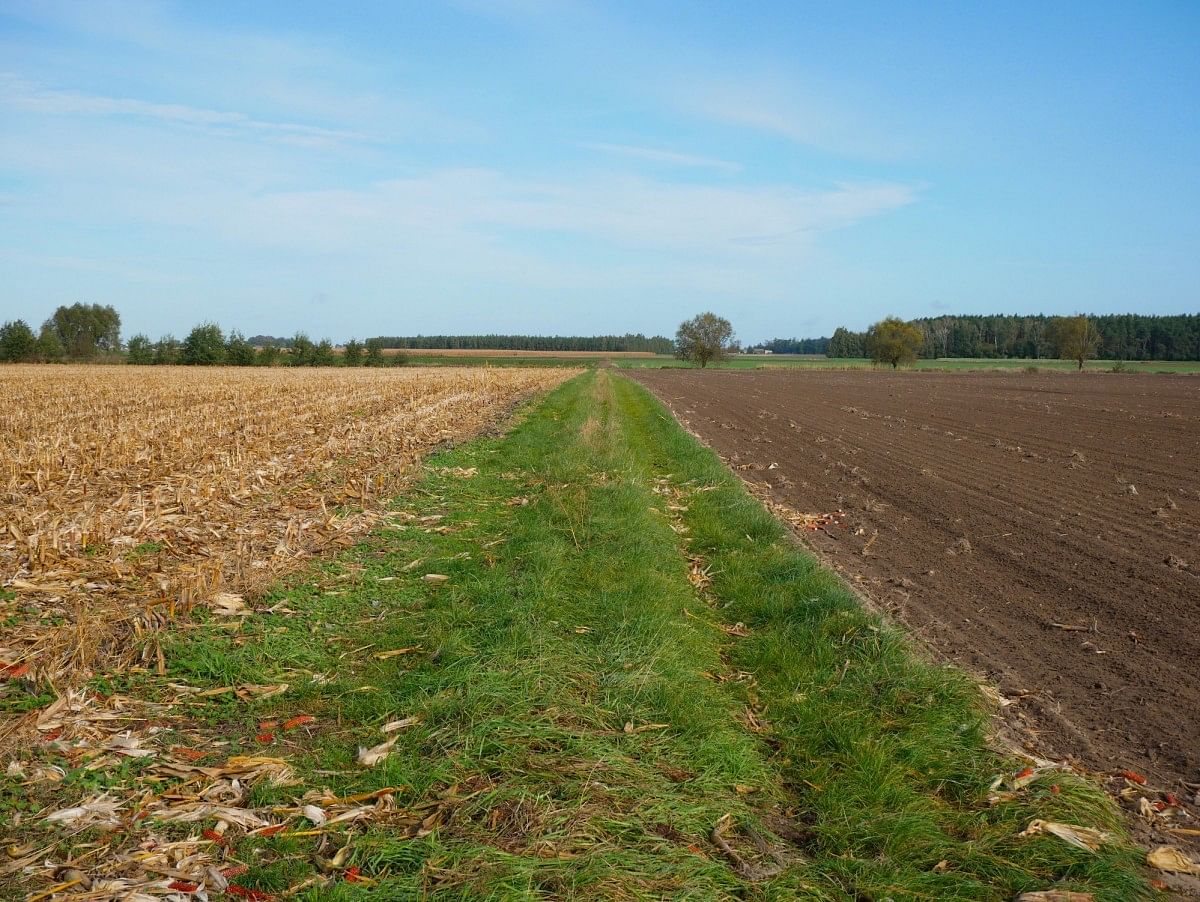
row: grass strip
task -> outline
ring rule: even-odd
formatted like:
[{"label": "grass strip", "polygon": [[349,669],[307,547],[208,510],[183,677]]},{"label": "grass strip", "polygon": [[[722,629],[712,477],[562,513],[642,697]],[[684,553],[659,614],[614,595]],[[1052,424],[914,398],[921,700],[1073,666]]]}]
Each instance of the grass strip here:
[{"label": "grass strip", "polygon": [[615,391],[648,472],[668,472],[689,497],[682,518],[689,531],[689,550],[705,560],[714,580],[709,590],[724,621],[744,623],[748,636],[726,643],[730,666],[757,676],[759,706],[777,752],[772,758],[798,807],[797,817],[811,827],[809,851],[823,878],[854,898],[990,899],[1047,888],[1095,893],[1097,899],[1135,899],[1143,891],[1131,851],[1114,845],[1097,854],[1075,849],[1054,838],[1017,837],[1034,818],[1102,828],[1120,834],[1120,815],[1099,789],[1064,773],[1049,773],[1021,790],[1015,799],[993,806],[986,801],[995,775],[1017,773],[1023,765],[996,754],[987,743],[987,709],[978,688],[961,672],[921,660],[901,633],[865,610],[848,589],[795,543],[714,454],[684,432],[664,408],[642,389],[622,380]]},{"label": "grass strip", "polygon": [[[252,703],[228,694],[206,697],[190,710],[200,728],[224,742],[220,752],[286,757],[306,786],[348,796],[396,786],[395,811],[383,820],[306,836],[302,818],[278,835],[238,838],[229,855],[251,866],[238,885],[299,898],[662,899],[1009,899],[1021,891],[1052,888],[1092,892],[1100,900],[1132,899],[1142,891],[1131,850],[1114,841],[1092,854],[1047,836],[1017,837],[1034,816],[1119,831],[1116,812],[1098,791],[1064,774],[1039,780],[999,806],[986,801],[993,776],[1020,768],[989,751],[980,693],[959,673],[919,661],[898,634],[864,611],[646,391],[604,370],[576,378],[546,398],[507,436],[473,442],[428,461],[428,475],[397,506],[394,526],[269,600],[276,612],[254,616],[237,632],[212,628],[181,636],[169,649],[170,681],[201,686],[289,683],[286,694]],[[372,768],[356,763],[356,751],[383,741],[382,725],[416,717]],[[252,793],[257,806],[291,806],[304,788],[260,785]]]}]

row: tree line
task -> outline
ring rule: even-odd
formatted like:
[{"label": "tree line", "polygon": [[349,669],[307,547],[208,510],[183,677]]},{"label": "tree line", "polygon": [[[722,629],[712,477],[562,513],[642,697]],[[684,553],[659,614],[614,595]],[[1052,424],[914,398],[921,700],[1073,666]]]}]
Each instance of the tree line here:
[{"label": "tree line", "polygon": [[402,365],[408,361],[404,350],[443,349],[633,352],[673,353],[674,343],[665,337],[630,333],[622,336],[444,335],[351,339],[340,349],[327,338],[315,341],[302,332],[286,338],[264,335],[247,336],[234,329],[227,334],[216,322],[200,323],[182,340],[168,334],[156,339],[139,332],[122,345],[120,314],[111,306],[76,304],[60,306],[36,333],[23,319],[0,324],[0,362],[31,362],[90,361],[101,358],[128,362],[133,365],[334,366],[369,366]]},{"label": "tree line", "polygon": [[235,329],[225,334],[218,324],[202,323],[194,328],[182,342],[169,335],[154,341],[142,333],[131,337],[126,348],[126,362],[133,365],[175,365],[277,366],[281,365],[313,367],[342,366],[394,366],[407,364],[407,357],[403,354],[384,355],[384,345],[377,338],[362,342],[350,338],[340,352],[328,338],[314,341],[304,332],[297,332],[282,348],[276,340],[259,345]]},{"label": "tree line", "polygon": [[[919,321],[907,322],[892,315],[876,323],[863,333],[852,333],[842,328],[829,341],[843,356],[868,357],[875,363],[890,365],[894,370],[902,364],[914,363],[927,344],[928,334]],[[675,356],[697,364],[702,368],[713,362],[722,360],[738,348],[730,321],[707,311],[680,324],[675,341]],[[1060,358],[1075,360],[1081,371],[1086,360],[1094,357],[1100,342],[1100,333],[1091,317],[1081,315],[1051,318],[1047,338]]]},{"label": "tree line", "polygon": [[[888,317],[871,326],[865,334],[864,347],[866,353],[875,364],[886,363],[897,369],[901,363],[914,363],[927,342],[927,334],[917,322],[907,322],[895,317]],[[1082,372],[1085,361],[1095,356],[1100,343],[1100,334],[1093,319],[1083,313],[1074,316],[1054,317],[1050,322],[1048,338],[1059,358],[1074,360]]]},{"label": "tree line", "polygon": [[624,335],[576,336],[503,335],[496,334],[476,335],[383,336],[378,338],[385,348],[415,350],[428,349],[511,350],[544,351],[649,352],[659,354],[673,354],[674,343],[667,337],[629,333]]},{"label": "tree line", "polygon": [[362,342],[351,338],[340,351],[328,338],[314,341],[301,331],[285,342],[249,340],[236,329],[226,334],[218,324],[207,322],[196,326],[182,341],[169,334],[155,340],[139,332],[122,345],[120,315],[112,306],[80,304],[58,307],[37,333],[21,318],[0,324],[0,362],[34,363],[85,362],[101,359],[116,360],[135,365],[332,366],[393,366],[407,363],[406,354],[385,354],[385,345],[379,338]]},{"label": "tree line", "polygon": [[790,354],[823,355],[827,354],[831,340],[829,337],[798,339],[793,337],[788,339],[778,338],[761,342],[745,349],[749,352],[760,349],[776,354]]},{"label": "tree line", "polygon": [[[1056,331],[1063,317],[1040,315],[963,315],[922,318],[910,321],[922,334],[918,356],[924,358],[1053,358],[1061,355],[1061,336]],[[1095,356],[1101,359],[1118,360],[1200,360],[1200,313],[1162,316],[1138,314],[1111,314],[1086,317],[1095,329]],[[838,328],[828,342],[826,356],[840,358],[869,357],[868,333]]]}]

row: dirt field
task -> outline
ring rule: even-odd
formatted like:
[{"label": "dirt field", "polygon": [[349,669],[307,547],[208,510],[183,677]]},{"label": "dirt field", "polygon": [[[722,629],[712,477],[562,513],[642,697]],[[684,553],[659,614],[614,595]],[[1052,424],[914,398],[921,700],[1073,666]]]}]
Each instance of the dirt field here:
[{"label": "dirt field", "polygon": [[946,656],[994,681],[1008,700],[1010,721],[1047,757],[1067,757],[1092,770],[1113,774],[1129,768],[1192,801],[1200,783],[1200,379],[1192,377],[1073,374],[941,374],[858,372],[709,372],[658,370],[633,373],[750,481],[768,485],[767,496],[804,513],[845,512],[839,523],[803,533],[812,546],[867,594]]}]

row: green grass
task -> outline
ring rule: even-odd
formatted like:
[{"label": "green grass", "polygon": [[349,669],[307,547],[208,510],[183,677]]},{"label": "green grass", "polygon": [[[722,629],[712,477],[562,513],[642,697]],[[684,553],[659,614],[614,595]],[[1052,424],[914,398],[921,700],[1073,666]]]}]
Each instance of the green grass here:
[{"label": "green grass", "polygon": [[[640,386],[603,370],[572,380],[527,412],[509,436],[472,442],[429,461],[428,473],[397,506],[396,525],[271,598],[287,610],[253,616],[240,632],[191,630],[168,648],[171,680],[197,686],[289,682],[289,693],[258,705],[220,697],[192,707],[194,721],[231,744],[220,751],[281,755],[295,764],[305,787],[254,789],[255,804],[287,803],[308,788],[326,787],[341,795],[398,785],[397,806],[429,821],[421,833],[376,825],[349,838],[350,860],[373,884],[337,882],[300,891],[301,899],[1010,899],[1019,891],[1053,888],[1095,892],[1097,900],[1136,899],[1143,890],[1132,850],[1117,842],[1092,855],[1051,837],[1017,838],[1032,817],[1119,830],[1117,813],[1098,790],[1066,775],[1040,779],[1010,802],[991,807],[986,799],[993,776],[1020,769],[989,749],[981,694],[961,673],[920,661],[900,635],[864,611],[848,591],[795,544],[712,453],[697,444]],[[235,859],[254,864],[241,885],[279,892],[314,876],[315,838],[252,838],[236,843]],[[750,884],[711,840],[712,827],[729,814],[728,841],[756,865],[765,861],[750,839],[756,832],[788,866],[768,879]],[[419,715],[381,764],[366,770],[353,762],[357,746],[378,743],[381,723]],[[269,747],[255,744],[260,719],[314,714],[312,727],[281,733]],[[689,554],[713,576],[712,586],[699,593],[688,580]],[[337,836],[323,839],[325,858],[348,841]],[[421,581],[430,572],[450,576],[441,588]],[[380,661],[377,652],[416,646],[411,652]]]}]

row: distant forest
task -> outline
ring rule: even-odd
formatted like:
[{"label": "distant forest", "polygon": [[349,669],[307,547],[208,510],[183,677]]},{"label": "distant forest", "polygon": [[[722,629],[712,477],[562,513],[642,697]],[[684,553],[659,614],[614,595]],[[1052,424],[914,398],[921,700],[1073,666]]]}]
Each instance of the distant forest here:
[{"label": "distant forest", "polygon": [[[167,334],[156,341],[138,334],[123,343],[120,333],[121,317],[114,307],[79,303],[60,307],[36,330],[21,319],[0,323],[0,362],[41,362],[126,359],[128,363],[226,363],[238,365],[393,365],[405,362],[404,354],[383,356],[383,350],[464,349],[477,350],[637,352],[671,355],[675,344],[670,338],[637,334],[595,336],[477,335],[427,335],[348,340],[342,352],[328,339],[313,343],[303,332],[287,338],[259,334],[246,338],[235,330],[227,335],[214,323],[199,324],[182,342]],[[951,315],[911,320],[923,333],[922,358],[1054,358],[1058,353],[1054,338],[1056,317],[1041,315]],[[1094,357],[1106,360],[1157,361],[1200,360],[1200,314],[1166,315],[1121,314],[1090,316],[1100,338]],[[833,358],[867,358],[866,333],[838,328],[830,338],[777,338],[747,347],[746,351],[768,351],[778,354],[824,354]]]},{"label": "distant forest", "polygon": [[670,339],[660,336],[647,337],[640,334],[589,336],[484,335],[437,335],[406,337],[382,336],[377,339],[384,348],[417,350],[424,349],[459,349],[557,351],[649,352],[660,354],[672,354],[675,343]]},{"label": "distant forest", "polygon": [[746,349],[751,352],[757,349],[768,351],[775,354],[795,354],[822,355],[827,353],[831,339],[827,337],[801,339],[791,338],[787,339],[777,338],[761,342]]},{"label": "distant forest", "polygon": [[[927,358],[1051,358],[1057,356],[1052,339],[1052,317],[1043,315],[964,315],[917,319],[912,322],[922,330],[925,338],[921,356]],[[1090,316],[1100,335],[1096,357],[1109,360],[1200,360],[1200,314],[1160,316],[1132,314]],[[829,340],[825,353],[830,357],[853,358],[868,356],[865,345],[866,333],[839,328]]]}]

